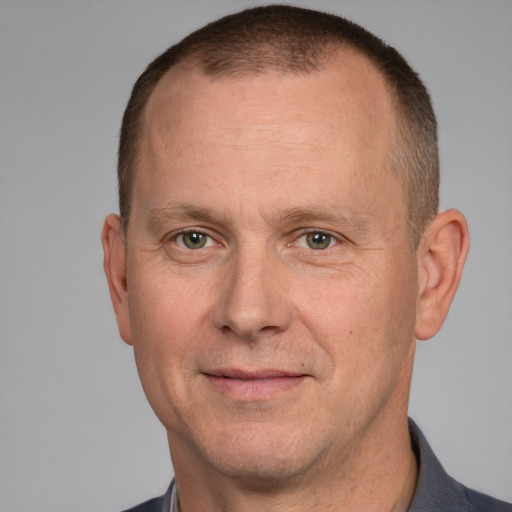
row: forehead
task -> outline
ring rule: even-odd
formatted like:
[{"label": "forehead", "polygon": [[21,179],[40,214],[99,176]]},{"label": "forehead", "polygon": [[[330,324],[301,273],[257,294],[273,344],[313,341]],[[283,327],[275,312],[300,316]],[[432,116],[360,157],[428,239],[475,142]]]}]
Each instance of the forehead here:
[{"label": "forehead", "polygon": [[[336,130],[349,124],[368,143],[376,139],[375,134],[384,137],[394,131],[395,115],[389,89],[382,75],[367,58],[352,50],[339,52],[320,70],[305,74],[271,72],[265,73],[248,73],[241,77],[225,76],[206,76],[194,62],[184,61],[170,70],[157,85],[143,114],[142,124],[143,138],[157,140],[163,133],[166,138],[172,133],[178,133],[182,137],[190,136],[197,139],[199,129],[204,136],[213,123],[246,129],[252,124],[256,129],[259,122],[268,124],[274,111],[275,127],[285,126],[287,121],[307,123],[314,118],[322,117],[324,129],[317,129],[317,135],[325,140],[336,135]],[[217,141],[223,134],[211,132]]]},{"label": "forehead", "polygon": [[[162,192],[171,181],[174,186],[184,187],[193,182],[221,197],[226,181],[239,192],[250,187],[274,186],[273,202],[286,203],[288,196],[275,191],[278,181],[283,190],[295,180],[307,179],[311,188],[325,195],[329,186],[344,186],[346,196],[359,194],[359,205],[364,204],[367,190],[373,196],[380,187],[381,195],[386,193],[390,176],[386,167],[395,128],[395,117],[392,99],[384,79],[367,59],[353,52],[339,53],[324,69],[303,75],[276,73],[247,75],[243,77],[207,77],[192,62],[184,62],[172,69],[155,88],[143,116],[138,174],[135,183],[135,195],[141,194],[155,203]],[[343,182],[333,178],[333,174],[348,175]],[[360,184],[355,194],[353,184],[354,180]],[[296,206],[290,201],[280,207]]]}]

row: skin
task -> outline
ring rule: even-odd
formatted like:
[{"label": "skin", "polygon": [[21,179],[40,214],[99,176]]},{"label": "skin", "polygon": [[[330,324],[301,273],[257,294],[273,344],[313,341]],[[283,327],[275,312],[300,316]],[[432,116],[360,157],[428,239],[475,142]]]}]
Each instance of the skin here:
[{"label": "skin", "polygon": [[182,509],[186,512],[205,510],[405,510],[413,494],[416,468],[407,431],[407,407],[416,338],[427,339],[440,329],[458,284],[468,246],[467,226],[462,215],[453,209],[442,213],[430,224],[416,252],[410,249],[403,192],[385,164],[397,121],[384,79],[362,56],[347,52],[338,55],[323,69],[308,76],[268,74],[235,79],[206,77],[190,63],[179,64],[158,83],[145,111],[139,163],[128,233],[123,233],[119,217],[110,214],[104,225],[105,268],[122,339],[134,348],[137,366],[147,398],[167,431]]}]

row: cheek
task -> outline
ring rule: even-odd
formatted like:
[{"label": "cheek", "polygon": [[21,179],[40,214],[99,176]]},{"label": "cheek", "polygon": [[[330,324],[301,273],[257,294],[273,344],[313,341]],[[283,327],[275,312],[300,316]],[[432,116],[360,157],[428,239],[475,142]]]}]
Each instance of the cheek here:
[{"label": "cheek", "polygon": [[394,262],[389,261],[373,266],[368,264],[358,268],[354,267],[334,277],[317,280],[313,283],[302,283],[302,293],[296,293],[297,310],[302,323],[306,325],[312,336],[333,361],[335,366],[342,369],[346,373],[360,374],[368,371],[375,366],[389,364],[404,355],[413,338],[417,283],[414,268],[408,261]]},{"label": "cheek", "polygon": [[159,263],[154,265],[144,265],[139,263],[137,271],[129,275],[130,312],[132,325],[137,333],[141,333],[145,339],[151,334],[150,339],[155,338],[155,343],[161,342],[181,340],[185,332],[197,329],[207,301],[204,292],[204,283],[197,279],[180,277],[170,270],[165,268]]},{"label": "cheek", "polygon": [[180,421],[180,412],[184,409],[189,391],[188,387],[193,380],[197,345],[197,340],[201,338],[202,321],[198,306],[201,302],[193,294],[187,293],[187,288],[162,277],[145,274],[133,278],[131,282],[130,307],[130,317],[132,326],[134,355],[142,386],[150,404],[160,421],[168,428]]},{"label": "cheek", "polygon": [[308,326],[317,341],[327,349],[330,343],[334,349],[349,346],[350,340],[358,336],[361,331],[367,329],[375,320],[376,309],[380,309],[378,297],[379,289],[371,280],[347,271],[343,271],[336,276],[331,276],[302,283],[296,294],[296,306],[302,322]]},{"label": "cheek", "polygon": [[193,286],[186,280],[175,279],[164,273],[146,273],[132,277],[130,292],[130,318],[133,336],[133,343],[137,365],[142,378],[148,376],[148,380],[162,378],[162,386],[167,375],[171,374],[176,377],[189,366],[183,363],[194,356],[197,341],[203,339],[205,320],[208,316],[204,298],[199,288]]}]

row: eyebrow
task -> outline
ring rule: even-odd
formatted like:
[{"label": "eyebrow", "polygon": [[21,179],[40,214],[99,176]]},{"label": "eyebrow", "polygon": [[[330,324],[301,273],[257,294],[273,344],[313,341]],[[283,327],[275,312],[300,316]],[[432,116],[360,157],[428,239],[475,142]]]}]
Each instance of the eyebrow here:
[{"label": "eyebrow", "polygon": [[295,224],[317,222],[325,222],[344,226],[355,229],[361,232],[367,232],[371,230],[371,222],[366,218],[348,207],[339,207],[341,206],[332,207],[323,205],[321,206],[285,208],[280,211],[275,215],[270,218],[271,223],[282,224]]},{"label": "eyebrow", "polygon": [[188,221],[209,222],[209,223],[222,221],[228,224],[231,222],[223,216],[219,220],[219,214],[208,208],[182,202],[171,203],[164,207],[154,208],[149,211],[148,217],[146,223],[146,229],[153,233],[158,233],[169,223],[175,221]]},{"label": "eyebrow", "polygon": [[[318,222],[325,222],[354,229],[362,233],[371,231],[371,223],[364,216],[360,215],[350,208],[337,206],[333,207],[323,205],[318,207],[317,206],[284,208],[270,215],[261,214],[267,223],[274,226]],[[216,210],[184,202],[172,202],[163,207],[150,209],[146,223],[147,231],[157,234],[171,222],[190,221],[196,221],[200,223],[218,223],[228,226],[233,224],[232,219]]]}]

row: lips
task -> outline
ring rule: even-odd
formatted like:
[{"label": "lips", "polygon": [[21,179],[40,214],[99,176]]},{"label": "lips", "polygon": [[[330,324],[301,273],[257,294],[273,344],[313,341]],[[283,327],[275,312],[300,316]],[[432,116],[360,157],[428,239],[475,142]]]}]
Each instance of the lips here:
[{"label": "lips", "polygon": [[278,378],[289,377],[299,377],[303,375],[299,373],[282,371],[282,370],[269,369],[253,371],[247,371],[236,369],[221,369],[207,373],[210,375],[221,378],[226,378],[244,380],[254,380]]},{"label": "lips", "polygon": [[209,382],[216,391],[228,396],[233,399],[241,401],[261,401],[273,399],[278,395],[282,394],[295,388],[304,382],[309,376],[303,374],[273,369],[266,369],[254,371],[245,371],[237,369],[218,369],[204,374]]}]

